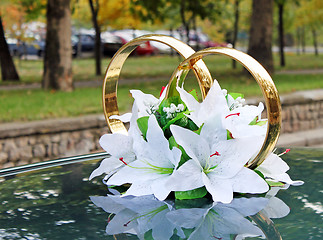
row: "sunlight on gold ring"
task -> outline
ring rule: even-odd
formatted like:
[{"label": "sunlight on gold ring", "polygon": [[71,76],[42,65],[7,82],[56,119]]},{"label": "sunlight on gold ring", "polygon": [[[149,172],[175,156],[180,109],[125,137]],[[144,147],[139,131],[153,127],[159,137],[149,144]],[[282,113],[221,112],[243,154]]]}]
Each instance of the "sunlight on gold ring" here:
[{"label": "sunlight on gold ring", "polygon": [[[174,84],[174,81],[177,81],[177,85],[179,85],[179,80],[183,82],[189,70],[193,68],[197,61],[199,61],[205,56],[213,54],[225,55],[239,62],[250,72],[257,82],[261,89],[263,95],[265,99],[265,103],[267,111],[268,122],[267,133],[262,147],[256,157],[247,163],[247,167],[254,169],[262,163],[269,154],[273,151],[278,139],[281,127],[281,106],[278,92],[273,81],[268,73],[261,64],[260,64],[253,58],[247,54],[231,48],[226,48],[220,47],[218,48],[210,48],[199,51],[187,58],[180,64],[173,74],[169,84]],[[209,86],[205,86],[205,82],[198,78],[200,88],[208,90]]]},{"label": "sunlight on gold ring", "polygon": [[[153,35],[146,35],[135,39],[122,46],[114,56],[111,61],[107,68],[103,84],[103,92],[102,97],[104,114],[108,125],[111,132],[114,133],[118,132],[121,133],[128,133],[124,125],[120,120],[114,119],[109,119],[110,116],[115,115],[119,115],[117,100],[117,90],[118,82],[123,65],[126,60],[133,50],[134,51],[139,45],[149,41],[156,41],[167,45],[179,53],[182,57],[186,58],[192,55],[195,51],[190,47],[186,44],[181,41],[169,36],[152,34]],[[195,74],[198,79],[204,79],[205,86],[211,86],[212,82],[211,76],[204,62],[202,61],[197,61],[193,68]]]}]

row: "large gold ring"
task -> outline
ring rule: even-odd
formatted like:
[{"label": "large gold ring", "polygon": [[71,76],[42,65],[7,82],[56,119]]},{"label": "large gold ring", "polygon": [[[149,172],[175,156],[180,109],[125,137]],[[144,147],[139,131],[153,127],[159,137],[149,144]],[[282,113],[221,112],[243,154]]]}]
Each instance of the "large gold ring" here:
[{"label": "large gold ring", "polygon": [[[257,156],[247,163],[247,167],[254,169],[261,164],[272,151],[274,148],[278,139],[281,126],[281,106],[278,92],[273,81],[268,73],[260,63],[259,63],[253,58],[247,54],[231,48],[226,48],[221,47],[217,48],[210,48],[199,51],[187,58],[178,66],[170,80],[169,85],[177,81],[177,85],[180,85],[180,80],[182,83],[189,70],[193,68],[196,62],[201,60],[205,56],[213,54],[218,54],[228,56],[239,62],[250,72],[257,82],[261,89],[264,97],[267,110],[268,124],[266,137],[262,147]],[[208,92],[209,86],[205,86],[204,79],[198,78],[199,83],[201,90],[204,89]]]},{"label": "large gold ring", "polygon": [[[172,48],[179,53],[182,57],[186,58],[192,55],[195,51],[190,47],[186,44],[181,41],[169,36],[152,34],[139,37],[129,42],[120,48],[114,56],[111,61],[107,68],[103,84],[103,107],[105,118],[111,132],[114,133],[118,132],[121,133],[127,133],[126,127],[124,125],[120,120],[114,119],[108,119],[112,115],[118,115],[119,113],[117,101],[117,86],[123,64],[134,49],[147,41],[156,41],[167,45]],[[206,86],[211,86],[213,81],[208,69],[205,64],[202,60],[196,62],[192,68],[194,72],[198,79],[202,79]]]},{"label": "large gold ring", "polygon": [[240,51],[229,48],[209,48],[195,53],[193,49],[181,41],[171,37],[163,35],[146,35],[133,40],[121,47],[112,59],[106,71],[103,86],[103,104],[104,114],[108,125],[112,133],[127,133],[125,126],[120,120],[114,119],[109,119],[110,116],[119,114],[117,102],[117,86],[120,75],[121,69],[125,61],[133,50],[141,44],[147,41],[155,41],[163,43],[171,47],[186,59],[176,68],[171,78],[169,84],[174,84],[174,80],[178,84],[184,81],[189,70],[193,69],[199,84],[203,99],[204,99],[213,82],[212,78],[202,58],[207,55],[214,54],[226,55],[239,62],[250,72],[257,82],[261,89],[265,100],[265,104],[267,109],[268,125],[266,137],[262,147],[257,156],[247,163],[247,167],[254,169],[261,164],[272,151],[277,143],[281,126],[281,106],[278,93],[273,81],[267,71],[254,59],[250,56]]}]

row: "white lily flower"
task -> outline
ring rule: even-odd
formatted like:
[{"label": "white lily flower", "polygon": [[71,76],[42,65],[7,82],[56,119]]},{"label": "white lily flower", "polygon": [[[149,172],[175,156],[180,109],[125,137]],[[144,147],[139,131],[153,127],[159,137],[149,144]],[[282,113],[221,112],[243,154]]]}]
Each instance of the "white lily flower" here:
[{"label": "white lily flower", "polygon": [[202,103],[198,102],[192,95],[187,92],[182,88],[178,87],[176,88],[179,93],[182,100],[186,105],[189,111],[191,111],[188,116],[197,126],[201,126],[209,117],[216,113],[229,114],[229,109],[225,98],[223,94],[221,89],[219,88],[217,84],[213,84],[206,97]]},{"label": "white lily flower", "polygon": [[242,138],[256,136],[261,136],[265,137],[267,129],[267,122],[261,126],[259,125],[249,125],[255,118],[258,118],[258,121],[267,121],[265,120],[261,120],[261,114],[264,109],[264,105],[260,102],[258,106],[259,107],[246,105],[246,106],[236,108],[229,113],[231,114],[226,115],[223,120],[223,124],[225,128],[229,130],[233,138]]},{"label": "white lily flower", "polygon": [[175,172],[167,183],[173,191],[186,191],[205,186],[215,202],[219,201],[225,203],[230,203],[233,198],[233,192],[248,193],[262,193],[268,191],[268,184],[255,172],[244,166],[259,148],[260,141],[255,137],[251,138],[226,140],[213,143],[207,142],[205,138],[191,131],[178,126],[172,125],[170,129],[177,143],[182,146],[191,159],[186,162]]},{"label": "white lily flower", "polygon": [[305,182],[301,181],[293,181],[286,172],[290,169],[286,162],[281,159],[277,154],[271,153],[264,161],[264,162],[257,167],[256,170],[259,170],[264,176],[270,180],[282,182],[292,185],[298,186],[303,184]]},{"label": "white lily flower", "polygon": [[138,117],[137,118],[138,113],[137,106],[134,104],[130,121],[129,135],[125,135],[117,133],[111,134],[105,134],[100,138],[99,142],[101,146],[105,151],[111,155],[109,158],[105,158],[101,163],[99,167],[92,172],[89,178],[89,180],[104,173],[109,174],[113,173],[114,171],[135,160],[136,156],[133,147],[143,141],[141,138],[141,134],[136,122]]},{"label": "white lily flower", "polygon": [[[139,117],[148,116],[158,109],[158,106],[163,99],[165,98],[167,90],[167,85],[162,91],[159,99],[154,96],[150,94],[146,94],[139,90],[130,90],[130,92],[135,100],[133,105],[136,105]],[[125,123],[130,121],[131,117],[134,112],[133,110],[132,113],[126,113],[122,115],[113,115],[108,118],[112,119],[116,119],[120,120]]]},{"label": "white lily flower", "polygon": [[181,156],[181,151],[175,147],[171,150],[169,148],[169,144],[154,115],[150,115],[148,122],[148,128],[146,136],[147,142],[143,141],[134,148],[136,148],[137,160],[125,166],[116,173],[107,181],[107,185],[121,185],[127,183],[132,183],[131,187],[127,190],[126,195],[132,195],[137,196],[153,194],[160,200],[164,200],[172,190],[165,184],[177,167]]},{"label": "white lily flower", "polygon": [[132,95],[135,100],[135,104],[137,104],[138,110],[138,117],[148,116],[152,114],[157,110],[158,110],[158,106],[165,97],[166,95],[167,89],[167,85],[163,90],[161,94],[159,99],[154,96],[150,94],[146,94],[139,90],[130,90],[130,91]]},{"label": "white lily flower", "polygon": [[264,235],[260,229],[245,217],[253,215],[263,209],[268,202],[268,199],[264,198],[239,198],[234,200],[229,204],[221,204],[223,203],[213,204],[211,207],[205,208],[179,209],[168,213],[167,218],[177,226],[184,228],[195,229],[188,238],[188,240],[203,239],[231,239],[229,235],[244,234],[259,236]]}]

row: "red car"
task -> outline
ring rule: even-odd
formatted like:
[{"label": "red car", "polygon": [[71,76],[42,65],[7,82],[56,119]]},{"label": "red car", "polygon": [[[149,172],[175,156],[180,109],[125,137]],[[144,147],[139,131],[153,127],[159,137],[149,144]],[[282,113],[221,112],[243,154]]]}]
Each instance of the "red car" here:
[{"label": "red car", "polygon": [[[158,51],[158,49],[152,46],[149,41],[146,42],[140,45],[135,49],[134,54],[137,55],[143,56],[146,55],[153,55],[157,53]],[[135,38],[141,36],[137,34],[136,35],[136,30],[119,30],[121,31],[117,31],[113,32],[113,34],[121,38],[123,44],[125,44]]]}]

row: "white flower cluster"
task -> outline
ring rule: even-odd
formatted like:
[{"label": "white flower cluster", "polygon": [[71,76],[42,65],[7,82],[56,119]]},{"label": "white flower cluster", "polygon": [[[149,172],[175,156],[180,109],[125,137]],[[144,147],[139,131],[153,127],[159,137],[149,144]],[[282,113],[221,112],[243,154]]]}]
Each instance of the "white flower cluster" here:
[{"label": "white flower cluster", "polygon": [[177,115],[174,114],[184,111],[184,105],[182,104],[178,104],[177,108],[176,105],[172,103],[171,103],[170,107],[165,107],[163,108],[163,112],[164,112],[167,114],[166,118],[169,119],[173,118]]},{"label": "white flower cluster", "polygon": [[228,94],[226,89],[222,89],[222,92],[225,97],[226,97],[228,105],[231,111],[232,110],[236,108],[242,107],[245,103],[245,99],[240,97],[238,97],[235,99],[229,94]]},{"label": "white flower cluster", "polygon": [[[213,84],[204,101],[200,103],[189,93],[182,88],[176,87],[181,99],[189,111],[188,118],[200,128],[199,134],[190,129],[173,124],[169,125],[169,131],[175,144],[170,147],[171,141],[165,137],[164,130],[159,124],[153,111],[159,111],[159,105],[165,96],[161,95],[159,99],[149,94],[145,94],[138,90],[130,91],[135,99],[130,120],[129,135],[124,135],[117,133],[103,135],[100,140],[100,144],[111,156],[103,160],[100,166],[92,172],[90,179],[106,172],[106,185],[119,186],[125,184],[132,184],[124,195],[140,196],[152,194],[159,200],[165,200],[170,192],[184,192],[204,187],[212,196],[214,202],[230,203],[233,199],[233,193],[263,193],[269,191],[269,186],[266,180],[298,185],[303,183],[292,181],[287,174],[288,166],[280,157],[272,153],[265,160],[256,170],[260,171],[266,179],[262,178],[254,171],[246,167],[246,163],[259,152],[266,135],[266,125],[249,124],[259,116],[264,108],[262,104],[258,106],[241,106],[243,102],[241,98],[237,100],[232,99],[228,102],[219,85]],[[170,116],[184,110],[183,104],[171,104],[169,108],[161,109]],[[136,120],[148,116],[145,137]],[[232,103],[235,108],[231,109]]]},{"label": "white flower cluster", "polygon": [[159,103],[160,104],[159,100],[158,102],[152,101],[151,99],[147,99],[143,101],[143,103],[147,108],[146,110],[149,115],[153,114],[157,111],[158,107]]}]

